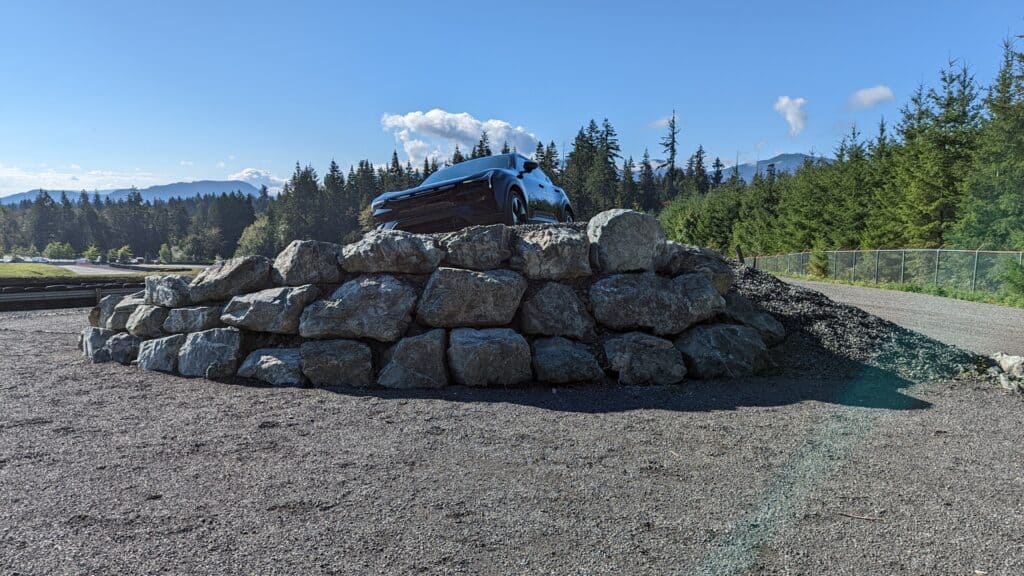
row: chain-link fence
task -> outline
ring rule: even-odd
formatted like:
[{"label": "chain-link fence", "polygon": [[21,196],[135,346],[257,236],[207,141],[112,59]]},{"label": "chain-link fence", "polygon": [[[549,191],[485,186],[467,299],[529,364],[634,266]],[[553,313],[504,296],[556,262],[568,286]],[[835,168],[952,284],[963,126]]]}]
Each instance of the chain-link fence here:
[{"label": "chain-link fence", "polygon": [[773,273],[797,275],[811,275],[814,267],[816,273],[840,280],[859,281],[877,284],[891,283],[900,284],[931,285],[966,291],[1003,292],[1008,264],[1024,265],[1024,252],[951,250],[947,249],[881,249],[877,250],[845,250],[820,252],[816,262],[811,252],[794,253],[770,256],[759,256],[748,259],[754,268]]}]

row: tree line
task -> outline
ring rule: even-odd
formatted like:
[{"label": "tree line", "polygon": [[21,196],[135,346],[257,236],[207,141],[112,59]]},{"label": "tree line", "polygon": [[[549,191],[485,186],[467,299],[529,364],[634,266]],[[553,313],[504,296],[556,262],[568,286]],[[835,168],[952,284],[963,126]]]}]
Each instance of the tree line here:
[{"label": "tree line", "polygon": [[685,195],[670,203],[660,215],[665,228],[673,238],[730,252],[739,246],[748,254],[769,254],[809,250],[903,247],[1024,250],[1024,54],[1007,41],[996,79],[983,91],[966,65],[952,62],[941,72],[934,86],[919,86],[902,108],[894,131],[882,120],[871,138],[864,138],[855,126],[840,140],[832,160],[810,160],[793,174],[759,173],[749,185],[734,179],[710,188],[709,194]]}]

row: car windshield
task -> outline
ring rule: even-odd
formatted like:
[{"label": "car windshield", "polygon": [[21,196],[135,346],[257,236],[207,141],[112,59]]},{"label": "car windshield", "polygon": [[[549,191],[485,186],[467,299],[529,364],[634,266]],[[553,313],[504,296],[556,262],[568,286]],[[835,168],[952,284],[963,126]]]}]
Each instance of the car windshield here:
[{"label": "car windshield", "polygon": [[507,169],[512,167],[512,155],[499,155],[497,156],[489,156],[466,161],[439,170],[431,175],[423,181],[423,185],[433,183],[467,177],[489,169]]}]

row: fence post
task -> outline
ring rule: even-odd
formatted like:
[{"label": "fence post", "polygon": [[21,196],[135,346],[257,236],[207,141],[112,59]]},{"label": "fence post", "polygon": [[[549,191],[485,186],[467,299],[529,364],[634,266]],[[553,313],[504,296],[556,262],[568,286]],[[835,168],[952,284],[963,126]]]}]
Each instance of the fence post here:
[{"label": "fence post", "polygon": [[855,249],[853,252],[853,263],[851,273],[851,281],[856,281],[856,274],[857,256],[858,252]]},{"label": "fence post", "polygon": [[905,249],[901,249],[901,258],[900,267],[899,282],[902,286],[904,284],[905,262],[905,257],[906,253]]},{"label": "fence post", "polygon": [[936,248],[935,253],[935,262],[934,279],[934,283],[937,288],[939,285],[939,268],[940,250]]},{"label": "fence post", "polygon": [[877,285],[879,282],[879,251],[877,248],[875,251],[875,262],[874,279],[874,283]]},{"label": "fence post", "polygon": [[832,267],[832,275],[834,279],[838,279],[838,270],[837,272],[838,264],[838,252],[833,250],[832,255],[833,264]]},{"label": "fence post", "polygon": [[974,292],[976,288],[976,283],[978,266],[979,250],[976,250],[973,266],[971,288],[971,292]]}]

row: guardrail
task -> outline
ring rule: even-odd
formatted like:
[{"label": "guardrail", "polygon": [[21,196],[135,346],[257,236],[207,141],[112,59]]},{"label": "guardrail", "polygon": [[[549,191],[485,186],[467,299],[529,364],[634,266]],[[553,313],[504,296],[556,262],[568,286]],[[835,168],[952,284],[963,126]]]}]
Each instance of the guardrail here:
[{"label": "guardrail", "polygon": [[[890,283],[899,284],[933,285],[967,291],[1001,292],[1006,286],[1004,275],[1007,264],[1024,265],[1024,251],[998,251],[939,249],[881,249],[877,250],[839,250],[823,252],[827,259],[827,276],[835,279],[867,282],[877,284]],[[811,251],[776,255],[753,257],[752,267],[774,273],[800,275],[811,275]]]},{"label": "guardrail", "polygon": [[110,295],[125,295],[135,293],[142,289],[142,285],[126,285],[116,287],[106,287],[102,286],[86,287],[78,287],[73,285],[65,287],[51,286],[45,288],[33,287],[20,291],[8,291],[0,292],[0,310],[9,310],[61,308],[96,305],[101,298]]}]

